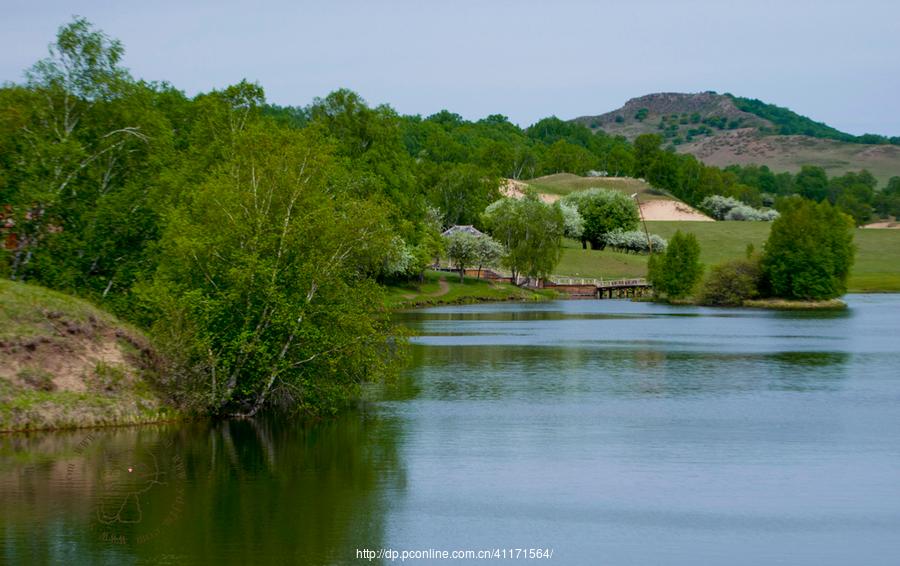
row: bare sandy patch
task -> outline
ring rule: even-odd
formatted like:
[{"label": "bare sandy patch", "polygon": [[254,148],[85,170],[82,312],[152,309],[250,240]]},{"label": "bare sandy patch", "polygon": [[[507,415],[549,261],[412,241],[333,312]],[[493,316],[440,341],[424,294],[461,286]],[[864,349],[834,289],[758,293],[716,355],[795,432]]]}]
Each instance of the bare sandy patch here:
[{"label": "bare sandy patch", "polygon": [[894,221],[883,221],[879,222],[872,223],[862,226],[862,228],[871,229],[900,229],[900,222]]},{"label": "bare sandy patch", "polygon": [[[525,192],[528,187],[527,183],[512,179],[506,179],[504,184],[500,187],[500,191],[503,196],[513,198],[520,199],[525,196]],[[546,203],[553,203],[560,199],[560,195],[541,193],[537,194],[541,200]]]},{"label": "bare sandy patch", "polygon": [[644,220],[651,221],[707,221],[712,222],[714,220],[690,206],[684,203],[670,200],[650,200],[652,201],[641,202],[640,207]]}]

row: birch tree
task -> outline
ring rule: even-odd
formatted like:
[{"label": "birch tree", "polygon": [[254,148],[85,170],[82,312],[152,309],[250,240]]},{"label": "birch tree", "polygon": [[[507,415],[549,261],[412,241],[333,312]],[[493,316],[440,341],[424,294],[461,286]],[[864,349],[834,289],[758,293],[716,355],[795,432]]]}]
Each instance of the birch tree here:
[{"label": "birch tree", "polygon": [[[270,404],[314,412],[335,411],[364,381],[385,375],[391,366],[390,324],[379,308],[379,288],[366,274],[381,267],[394,238],[385,209],[372,201],[354,199],[344,187],[330,185],[336,165],[316,133],[269,129],[263,124],[250,126],[238,139],[234,156],[215,170],[208,180],[187,195],[184,204],[171,213],[162,242],[162,260],[153,284],[142,291],[147,300],[159,313],[156,331],[162,343],[192,348],[192,356],[182,356],[182,367],[171,368],[172,387],[212,412],[249,417]],[[188,323],[172,326],[172,320]]]}]

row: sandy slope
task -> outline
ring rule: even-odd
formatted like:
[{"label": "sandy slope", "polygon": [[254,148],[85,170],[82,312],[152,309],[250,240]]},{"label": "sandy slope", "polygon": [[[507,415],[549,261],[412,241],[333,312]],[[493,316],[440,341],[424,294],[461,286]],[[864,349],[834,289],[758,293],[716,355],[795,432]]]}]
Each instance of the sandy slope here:
[{"label": "sandy slope", "polygon": [[[672,200],[657,199],[640,202],[640,207],[644,220],[651,221],[712,221],[714,220],[684,203]],[[501,193],[505,196],[515,198],[522,198],[527,187],[526,183],[508,178],[505,185],[501,187]],[[540,197],[544,202],[552,203],[560,199],[560,195],[540,193]]]},{"label": "sandy slope", "polygon": [[684,203],[671,200],[653,200],[640,203],[641,212],[645,221],[714,221],[713,219]]}]

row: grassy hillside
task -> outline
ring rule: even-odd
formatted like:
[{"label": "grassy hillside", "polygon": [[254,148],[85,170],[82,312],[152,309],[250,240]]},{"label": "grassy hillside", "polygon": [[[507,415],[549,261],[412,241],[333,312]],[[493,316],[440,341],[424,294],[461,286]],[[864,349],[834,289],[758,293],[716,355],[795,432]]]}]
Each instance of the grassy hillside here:
[{"label": "grassy hillside", "polygon": [[583,177],[568,173],[560,173],[523,181],[539,192],[564,196],[570,193],[590,188],[601,188],[617,190],[630,195],[637,192],[642,200],[665,199],[673,200],[666,192],[654,188],[644,181],[636,179],[623,177]]},{"label": "grassy hillside", "polygon": [[[858,249],[856,261],[849,282],[850,292],[900,292],[900,230],[882,230],[856,229],[855,240]],[[769,233],[770,223],[759,222],[647,222],[650,231],[669,238],[678,230],[694,233],[698,237],[702,250],[701,260],[708,266],[743,255],[748,244],[753,244],[760,251]],[[561,261],[556,271],[561,275],[613,278],[646,275],[646,256],[642,256],[609,251],[582,250],[580,244],[572,241],[566,243]]]},{"label": "grassy hillside", "polygon": [[84,301],[40,287],[0,279],[0,431],[48,428],[66,428],[156,421],[175,416],[153,387],[155,356],[146,338],[139,332]]},{"label": "grassy hillside", "polygon": [[797,173],[804,164],[822,167],[830,177],[867,168],[883,187],[891,176],[900,175],[900,145],[870,145],[815,138],[800,135],[784,136],[765,136],[751,130],[741,129],[701,138],[678,146],[676,151],[694,155],[706,164],[722,167],[729,165],[765,164],[774,171]]}]

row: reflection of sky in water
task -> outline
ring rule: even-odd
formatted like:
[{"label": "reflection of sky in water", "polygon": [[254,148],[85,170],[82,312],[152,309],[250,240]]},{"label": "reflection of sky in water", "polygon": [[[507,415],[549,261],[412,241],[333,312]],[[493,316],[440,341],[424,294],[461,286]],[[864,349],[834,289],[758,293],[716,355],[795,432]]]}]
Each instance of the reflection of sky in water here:
[{"label": "reflection of sky in water", "polygon": [[897,332],[900,319],[900,296],[850,297],[851,311],[839,313],[800,313],[675,307],[620,301],[587,301],[529,305],[508,304],[434,309],[403,315],[418,333],[413,350],[414,364],[395,389],[413,392],[382,404],[384,411],[408,419],[411,433],[404,447],[411,489],[389,530],[389,541],[438,540],[473,546],[524,540],[558,547],[565,563],[580,564],[891,564],[900,550],[900,495],[897,472],[900,468],[900,389]]}]

